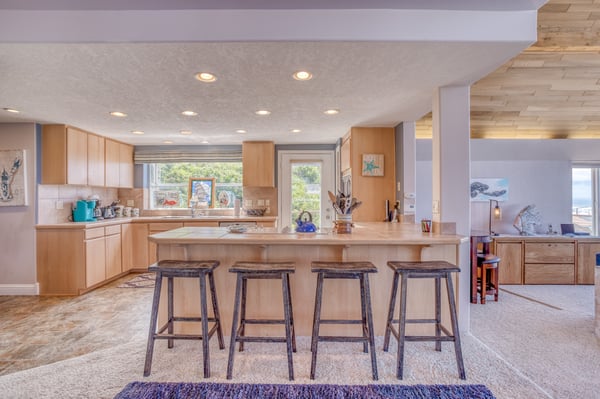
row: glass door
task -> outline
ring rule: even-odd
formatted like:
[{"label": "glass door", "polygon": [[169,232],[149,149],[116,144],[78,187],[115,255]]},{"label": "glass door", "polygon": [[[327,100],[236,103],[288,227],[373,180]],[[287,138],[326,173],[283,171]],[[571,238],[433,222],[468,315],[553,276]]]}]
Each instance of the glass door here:
[{"label": "glass door", "polygon": [[334,165],[334,151],[279,151],[279,176],[278,180],[279,196],[279,228],[289,227],[292,232],[297,225],[296,221],[304,211],[303,220],[310,214],[313,223],[320,229],[332,227],[333,219],[333,211],[329,202],[327,191],[335,192]]}]

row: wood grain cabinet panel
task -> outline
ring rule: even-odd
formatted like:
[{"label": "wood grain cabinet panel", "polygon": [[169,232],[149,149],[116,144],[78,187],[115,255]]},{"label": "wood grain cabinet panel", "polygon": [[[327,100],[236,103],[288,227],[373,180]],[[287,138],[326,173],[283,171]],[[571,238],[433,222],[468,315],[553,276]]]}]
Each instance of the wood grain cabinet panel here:
[{"label": "wood grain cabinet panel", "polygon": [[123,272],[129,272],[133,267],[133,231],[132,224],[121,224],[121,266]]},{"label": "wood grain cabinet panel", "polygon": [[574,264],[525,264],[524,284],[575,284]]},{"label": "wood grain cabinet panel", "polygon": [[41,146],[42,174],[41,178],[42,184],[67,184],[86,185],[88,181],[88,150],[87,133],[81,130],[65,125],[44,125],[42,128]]},{"label": "wood grain cabinet panel", "polygon": [[131,249],[132,253],[132,268],[141,271],[147,270],[149,265],[148,256],[149,251],[148,248],[148,223],[133,223],[131,226],[131,233],[132,245]]},{"label": "wood grain cabinet panel", "polygon": [[119,187],[120,181],[119,173],[120,173],[119,165],[120,161],[120,148],[119,143],[113,140],[107,139],[105,141],[105,183],[107,187]]},{"label": "wood grain cabinet panel", "polygon": [[274,142],[243,142],[242,147],[243,179],[243,186],[248,187],[274,187]]},{"label": "wood grain cabinet panel", "polygon": [[107,233],[105,237],[105,279],[112,278],[122,273],[122,250],[120,226],[116,226],[110,226],[118,228],[116,231],[109,232],[108,227],[107,228]]},{"label": "wood grain cabinet panel", "polygon": [[525,242],[525,263],[575,263],[575,243],[533,243]]},{"label": "wood grain cabinet panel", "polygon": [[105,238],[103,237],[87,240],[84,242],[85,252],[85,265],[86,283],[85,288],[91,287],[105,280],[106,276],[105,266],[106,262],[105,243]]},{"label": "wood grain cabinet panel", "polygon": [[105,141],[104,137],[92,134],[88,134],[87,139],[87,185],[94,186],[105,186]]},{"label": "wood grain cabinet panel", "polygon": [[[157,233],[171,230],[183,227],[183,222],[162,222],[158,223],[148,223],[148,235],[156,234]],[[148,245],[148,264],[151,265],[157,261],[157,246],[154,242],[147,241]]]},{"label": "wood grain cabinet panel", "polygon": [[600,243],[589,243],[579,242],[578,245],[577,268],[576,284],[595,284],[595,275],[596,253],[600,253]]},{"label": "wood grain cabinet panel", "polygon": [[518,243],[496,243],[495,253],[501,260],[499,266],[498,276],[500,284],[523,284],[523,278],[522,245],[519,241]]}]

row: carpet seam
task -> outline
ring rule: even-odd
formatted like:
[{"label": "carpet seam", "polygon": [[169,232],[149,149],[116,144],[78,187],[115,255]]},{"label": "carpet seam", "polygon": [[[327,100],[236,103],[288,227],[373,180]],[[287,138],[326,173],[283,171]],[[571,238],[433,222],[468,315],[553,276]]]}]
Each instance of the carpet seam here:
[{"label": "carpet seam", "polygon": [[499,290],[530,301],[536,303],[549,307],[556,310],[565,310],[563,309],[555,306],[535,299],[530,297],[525,296],[505,289],[506,288],[499,288]]}]

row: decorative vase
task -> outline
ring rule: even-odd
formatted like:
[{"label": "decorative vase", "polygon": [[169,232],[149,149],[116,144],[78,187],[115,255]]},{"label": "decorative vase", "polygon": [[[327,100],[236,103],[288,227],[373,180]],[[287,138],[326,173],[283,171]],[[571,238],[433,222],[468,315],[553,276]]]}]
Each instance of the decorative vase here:
[{"label": "decorative vase", "polygon": [[335,229],[336,233],[341,234],[348,234],[352,232],[352,226],[353,228],[352,219],[352,215],[350,214],[337,214],[336,217],[335,225]]}]

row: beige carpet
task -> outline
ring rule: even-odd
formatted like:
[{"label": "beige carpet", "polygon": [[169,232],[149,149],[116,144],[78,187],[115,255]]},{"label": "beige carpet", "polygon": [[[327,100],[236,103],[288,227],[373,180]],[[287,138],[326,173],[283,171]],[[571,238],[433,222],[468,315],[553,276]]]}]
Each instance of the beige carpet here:
[{"label": "beige carpet", "polygon": [[[453,350],[450,344],[445,344],[441,353],[435,352],[431,343],[408,343],[405,361],[405,379],[399,382],[395,377],[395,342],[388,353],[382,352],[381,337],[377,342],[380,383],[425,384],[485,384],[499,398],[593,398],[600,392],[600,349],[593,333],[593,320],[587,311],[567,310],[565,304],[577,303],[573,295],[586,295],[581,291],[557,294],[561,287],[553,287],[555,302],[551,305],[565,310],[560,310],[522,297],[528,295],[541,303],[545,294],[530,295],[524,287],[519,296],[502,292],[501,302],[482,305],[471,305],[473,335],[463,333],[463,347],[467,376],[464,382],[458,378]],[[130,343],[61,362],[0,377],[0,396],[10,398],[111,398],[130,381],[206,381],[202,377],[201,350],[199,342],[178,341],[174,349],[168,350],[164,342],[157,342],[152,374],[148,379],[142,376],[146,340],[135,339]],[[293,357],[297,383],[372,384],[369,355],[361,353],[361,345],[324,344],[320,346],[316,381],[309,380],[310,356],[308,337],[298,339],[298,353]],[[288,383],[286,361],[283,345],[248,344],[246,352],[235,354],[234,382]],[[207,381],[225,382],[227,350],[219,351],[214,339],[211,343],[211,378]]]}]

